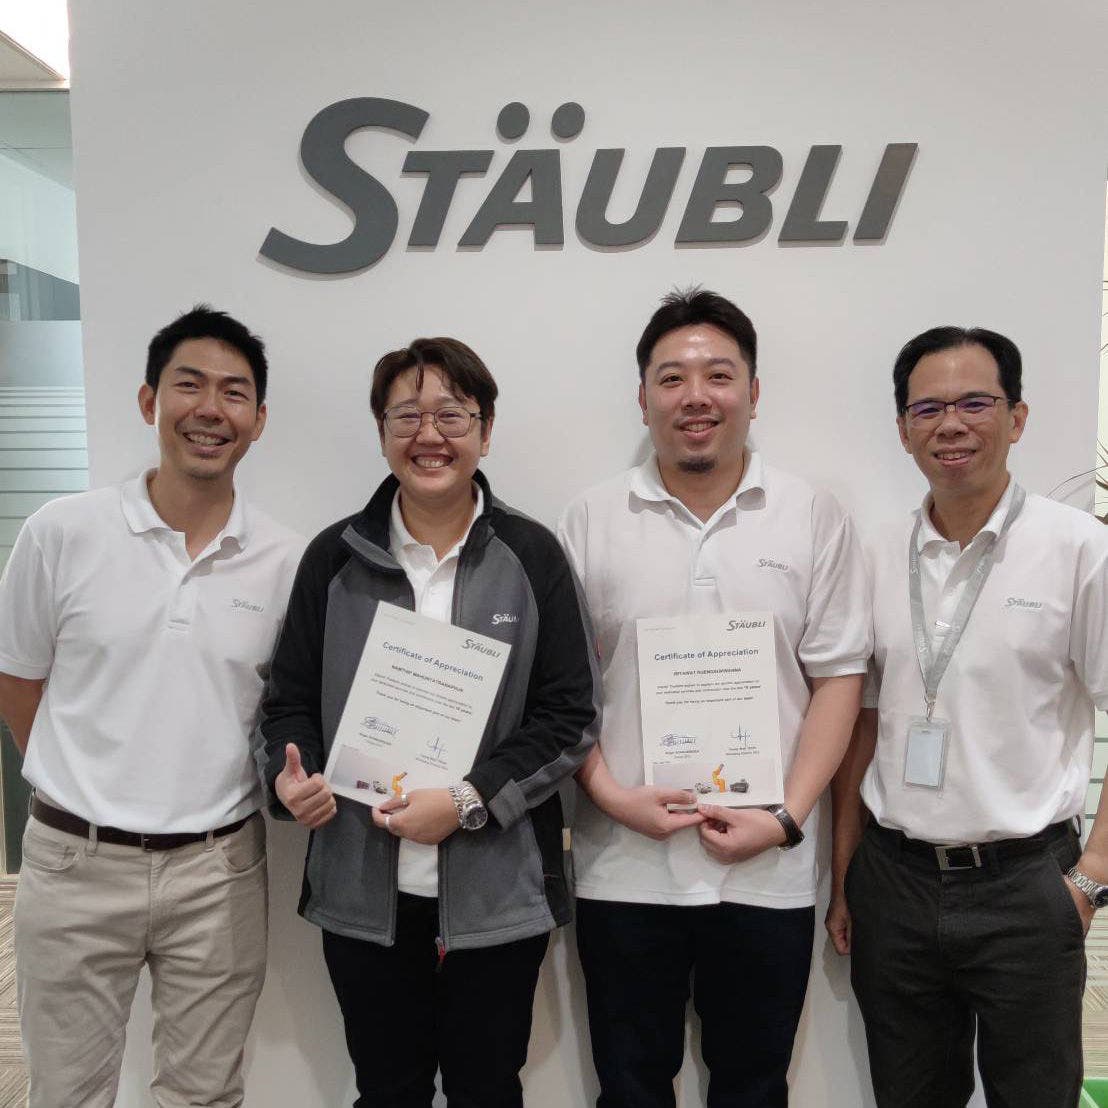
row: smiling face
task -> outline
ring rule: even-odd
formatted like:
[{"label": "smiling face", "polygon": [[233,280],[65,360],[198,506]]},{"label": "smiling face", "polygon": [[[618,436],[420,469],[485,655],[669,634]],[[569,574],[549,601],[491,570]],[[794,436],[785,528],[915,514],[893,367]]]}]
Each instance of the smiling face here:
[{"label": "smiling face", "polygon": [[741,473],[750,420],[754,417],[760,387],[737,343],[723,331],[711,325],[699,324],[668,332],[654,345],[638,395],[644,423],[649,429],[663,480],[672,476],[717,473]]},{"label": "smiling face", "polygon": [[261,434],[266,421],[266,405],[258,405],[252,371],[247,360],[236,349],[215,339],[203,338],[180,342],[159,377],[156,391],[144,383],[139,392],[139,407],[147,423],[157,428],[160,451],[160,470],[193,480],[204,481],[230,480],[235,468],[250,446]]},{"label": "smiling face", "polygon": [[[426,509],[448,510],[472,498],[472,479],[481,458],[488,454],[493,420],[473,420],[467,433],[461,438],[447,438],[441,435],[429,417],[424,417],[419,431],[411,438],[398,438],[383,425],[380,432],[382,452],[400,485],[403,502]],[[454,394],[438,366],[427,365],[424,370],[421,388],[417,388],[418,371],[415,367],[405,370],[391,383],[384,411],[404,410],[431,413],[445,407],[462,407],[470,412],[479,412],[479,407],[472,397]]]},{"label": "smiling face", "polygon": [[[1010,445],[1021,439],[1028,412],[1027,405],[1021,401],[1011,406],[1002,400],[986,413],[983,419],[968,421],[953,408],[927,425],[916,425],[903,413],[897,421],[902,444],[913,456],[937,497],[1000,497],[1007,483],[1007,456]],[[908,380],[908,406],[926,399],[949,403],[970,395],[1003,395],[998,366],[992,355],[982,346],[973,344],[949,348],[922,357],[912,370]]]}]

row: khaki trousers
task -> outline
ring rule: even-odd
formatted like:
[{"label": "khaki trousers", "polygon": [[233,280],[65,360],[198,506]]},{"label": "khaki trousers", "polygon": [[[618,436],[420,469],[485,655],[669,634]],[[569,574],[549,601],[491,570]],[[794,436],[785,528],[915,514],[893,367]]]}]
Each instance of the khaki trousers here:
[{"label": "khaki trousers", "polygon": [[23,859],[14,912],[17,980],[22,1037],[30,1077],[28,1103],[33,1108],[110,1108],[114,1105],[130,1008],[142,965],[147,964],[152,978],[154,1073],[151,1089],[158,1108],[235,1108],[243,1104],[242,1052],[265,974],[267,905],[264,820],[256,815],[240,831],[166,852],[101,843],[52,829],[31,817],[23,840]]}]

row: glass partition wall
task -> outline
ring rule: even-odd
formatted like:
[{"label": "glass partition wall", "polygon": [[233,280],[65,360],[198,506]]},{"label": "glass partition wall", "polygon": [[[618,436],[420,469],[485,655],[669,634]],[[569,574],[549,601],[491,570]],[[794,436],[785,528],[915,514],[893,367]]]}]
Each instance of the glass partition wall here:
[{"label": "glass partition wall", "polygon": [[[49,499],[87,488],[88,476],[83,368],[81,354],[76,228],[68,90],[0,92],[0,570],[5,563],[24,519]],[[20,773],[20,758],[5,728],[0,756],[3,827],[3,872],[17,872],[21,861],[20,843],[26,816],[27,789]]]}]

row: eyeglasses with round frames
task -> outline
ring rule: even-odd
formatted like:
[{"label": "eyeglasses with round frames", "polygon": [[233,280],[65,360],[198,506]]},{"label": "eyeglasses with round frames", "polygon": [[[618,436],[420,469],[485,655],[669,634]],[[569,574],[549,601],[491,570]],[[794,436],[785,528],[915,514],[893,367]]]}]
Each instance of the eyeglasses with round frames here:
[{"label": "eyeglasses with round frames", "polygon": [[969,394],[951,402],[945,402],[933,399],[925,399],[906,406],[904,413],[909,423],[913,425],[928,424],[942,418],[952,408],[968,423],[978,422],[988,417],[999,402],[1006,402],[1010,408],[1013,402],[1006,396],[999,396],[988,394]]},{"label": "eyeglasses with round frames", "polygon": [[408,408],[387,410],[384,414],[384,423],[390,434],[398,438],[410,438],[416,435],[422,426],[425,417],[429,417],[437,432],[445,438],[454,439],[464,437],[470,430],[474,420],[479,420],[483,418],[480,412],[471,412],[461,407],[448,406],[432,411],[420,411]]}]

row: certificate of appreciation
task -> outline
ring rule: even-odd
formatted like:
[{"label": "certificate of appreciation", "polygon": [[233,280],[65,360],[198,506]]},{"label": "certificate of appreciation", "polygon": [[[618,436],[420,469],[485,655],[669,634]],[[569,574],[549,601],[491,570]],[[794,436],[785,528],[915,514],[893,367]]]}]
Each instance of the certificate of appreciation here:
[{"label": "certificate of appreciation", "polygon": [[783,803],[783,789],[773,617],[768,611],[737,614],[637,620],[637,645],[645,777],[647,784],[690,790],[701,800],[729,807],[749,807]]},{"label": "certificate of appreciation", "polygon": [[511,648],[509,644],[382,602],[378,606],[323,773],[335,793],[376,807],[387,798],[420,788],[444,787],[456,783],[470,770],[492,709]]}]

